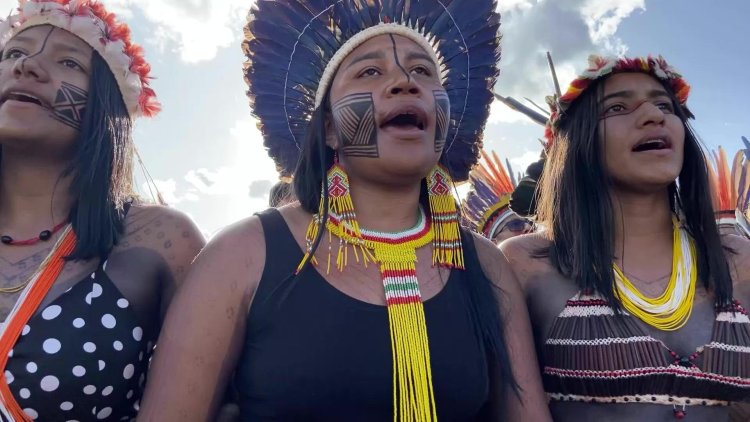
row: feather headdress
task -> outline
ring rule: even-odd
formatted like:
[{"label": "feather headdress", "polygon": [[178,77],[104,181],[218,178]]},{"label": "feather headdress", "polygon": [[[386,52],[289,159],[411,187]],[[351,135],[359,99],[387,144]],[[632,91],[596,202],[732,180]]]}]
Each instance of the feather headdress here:
[{"label": "feather headdress", "polygon": [[717,152],[713,151],[707,165],[709,172],[709,181],[711,186],[712,202],[716,215],[717,225],[733,225],[745,232],[750,237],[748,221],[750,220],[750,146],[743,137],[748,148],[737,152],[734,157],[730,168],[728,157],[724,149],[720,146]]},{"label": "feather headdress", "polygon": [[636,72],[649,74],[668,83],[671,87],[680,105],[686,110],[688,115],[692,116],[687,109],[686,104],[690,91],[690,87],[684,80],[679,72],[668,64],[662,56],[637,57],[633,58],[623,57],[605,57],[597,55],[590,55],[588,59],[589,67],[571,83],[566,92],[560,96],[556,95],[547,97],[546,100],[550,108],[550,114],[545,131],[545,137],[547,141],[547,150],[551,146],[561,117],[570,106],[594,81],[615,73]]},{"label": "feather headdress", "polygon": [[490,155],[481,149],[482,159],[479,164],[470,174],[471,189],[462,203],[462,214],[466,225],[486,237],[492,239],[497,229],[504,220],[513,213],[510,208],[511,195],[515,188],[515,184],[494,151]]},{"label": "feather headdress", "polygon": [[477,162],[482,133],[493,97],[491,90],[497,77],[500,53],[498,28],[500,16],[496,11],[496,0],[472,0],[470,7],[465,0],[289,0],[283,1],[257,0],[250,11],[242,47],[247,58],[244,68],[251,107],[264,138],[264,144],[283,177],[290,177],[295,169],[309,121],[344,56],[358,45],[375,35],[390,33],[406,36],[423,46],[437,64],[451,104],[450,123],[443,157],[451,176],[457,181],[467,180],[470,168]]},{"label": "feather headdress", "polygon": [[120,91],[131,118],[142,116],[151,117],[161,110],[153,90],[149,86],[151,68],[144,58],[142,48],[130,41],[130,28],[125,24],[117,21],[115,15],[107,11],[103,5],[95,0],[19,0],[19,8],[4,20],[0,20],[0,50],[4,49],[7,42],[17,34],[33,26],[50,25],[66,30],[77,36],[98,52],[108,65],[116,80]]}]

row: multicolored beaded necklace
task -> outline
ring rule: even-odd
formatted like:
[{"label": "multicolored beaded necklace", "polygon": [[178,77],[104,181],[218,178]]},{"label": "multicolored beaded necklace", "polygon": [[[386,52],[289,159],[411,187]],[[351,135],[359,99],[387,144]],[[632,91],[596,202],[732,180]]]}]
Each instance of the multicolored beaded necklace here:
[{"label": "multicolored beaded necklace", "polygon": [[353,230],[335,214],[331,214],[326,224],[329,234],[338,238],[340,242],[336,259],[337,269],[342,270],[347,265],[349,245],[358,260],[361,255],[364,266],[371,262],[378,263],[382,279],[388,312],[394,367],[394,408],[399,416],[398,420],[437,421],[425,317],[416,271],[416,250],[433,242],[434,234],[431,223],[420,206],[417,225],[401,233],[385,233],[360,229],[360,236],[352,235]]},{"label": "multicolored beaded necklace", "polygon": [[[437,420],[428,338],[424,310],[416,272],[417,249],[432,244],[432,262],[434,266],[463,269],[464,263],[457,209],[448,185],[450,177],[444,168],[436,166],[426,179],[431,218],[420,205],[417,221],[414,227],[399,233],[387,233],[361,229],[357,221],[346,171],[335,161],[327,173],[327,189],[322,190],[319,210],[328,210],[324,226],[327,230],[329,245],[333,245],[334,236],[340,240],[335,262],[337,270],[342,271],[348,264],[350,247],[356,261],[366,266],[370,263],[377,263],[380,270],[388,312],[393,364],[393,391],[394,421],[432,422]],[[322,218],[320,214],[315,214],[306,233],[307,251],[297,271],[301,271],[307,262],[316,263],[312,246],[320,233]],[[332,256],[330,246],[326,271],[330,273]]]}]

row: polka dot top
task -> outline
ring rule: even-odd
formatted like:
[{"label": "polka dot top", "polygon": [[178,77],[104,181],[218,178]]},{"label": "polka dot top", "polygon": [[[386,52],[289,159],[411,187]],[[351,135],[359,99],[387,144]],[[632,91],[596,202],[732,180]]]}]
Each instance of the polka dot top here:
[{"label": "polka dot top", "polygon": [[111,421],[130,420],[136,417],[153,343],[147,342],[130,305],[105,273],[106,262],[93,273],[56,299],[29,321],[11,352],[5,372],[5,378],[19,405],[31,419],[43,421]]}]

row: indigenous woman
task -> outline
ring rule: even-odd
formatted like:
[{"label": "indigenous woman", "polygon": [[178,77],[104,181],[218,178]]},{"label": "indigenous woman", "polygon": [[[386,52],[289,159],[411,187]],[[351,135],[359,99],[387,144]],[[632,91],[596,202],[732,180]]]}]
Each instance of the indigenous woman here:
[{"label": "indigenous woman", "polygon": [[491,240],[496,244],[513,236],[531,232],[534,225],[527,219],[516,214],[510,207],[511,195],[515,188],[515,184],[494,152],[490,155],[482,150],[483,161],[471,172],[470,177],[472,187],[462,205],[462,214],[467,226]]},{"label": "indigenous woman", "polygon": [[128,28],[94,1],[21,1],[19,9],[0,25],[0,232],[0,312],[4,321],[0,329],[0,363],[5,376],[0,378],[0,421],[120,420],[136,417],[150,354],[159,331],[159,322],[177,285],[204,241],[187,217],[163,207],[142,205],[132,200],[133,122],[137,117],[154,115],[159,108],[149,84],[149,68],[139,47],[131,43]]},{"label": "indigenous woman", "polygon": [[689,88],[681,76],[660,57],[614,59],[592,56],[587,71],[572,83],[566,94],[551,100],[552,112],[548,131],[551,147],[542,177],[538,215],[546,231],[512,239],[502,245],[525,291],[540,355],[544,383],[553,417],[560,421],[599,420],[614,421],[691,419],[702,421],[727,420],[729,403],[750,398],[750,320],[743,305],[750,300],[750,242],[733,235],[721,240],[714,219],[705,159],[687,120],[691,115],[686,106]]},{"label": "indigenous woman", "polygon": [[501,253],[491,242],[459,228],[459,217],[450,179],[465,180],[477,159],[479,138],[486,120],[497,73],[499,17],[494,0],[477,0],[468,9],[464,1],[258,1],[251,10],[244,45],[249,96],[268,148],[284,176],[292,175],[299,204],[273,209],[236,224],[217,236],[200,256],[170,310],[140,417],[149,421],[211,420],[233,372],[243,420],[324,421],[549,420],[533,355],[533,343],[520,290]]},{"label": "indigenous woman", "polygon": [[[524,176],[519,180],[517,185],[511,194],[510,201],[510,208],[518,215],[527,218],[534,218],[536,214],[536,208],[538,200],[538,180],[541,175],[546,159],[546,151],[539,160],[529,165],[526,170]],[[538,229],[538,226],[533,229]]]},{"label": "indigenous woman", "polygon": [[738,151],[731,162],[731,169],[725,150],[720,146],[718,152],[712,152],[712,160],[708,160],[709,178],[716,220],[721,234],[728,234],[739,235],[750,238],[750,192],[750,148]]}]

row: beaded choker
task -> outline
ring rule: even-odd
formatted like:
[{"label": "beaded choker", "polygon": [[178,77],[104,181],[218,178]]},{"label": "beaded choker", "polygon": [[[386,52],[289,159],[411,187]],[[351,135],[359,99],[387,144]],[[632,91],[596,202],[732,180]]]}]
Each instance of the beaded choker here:
[{"label": "beaded choker", "polygon": [[654,298],[649,298],[645,296],[630,282],[622,271],[614,263],[615,281],[615,290],[623,306],[627,311],[636,316],[646,323],[660,330],[667,331],[673,331],[681,328],[687,323],[692,311],[697,274],[696,262],[694,258],[695,248],[692,240],[686,230],[681,228],[675,219],[673,234],[673,255],[672,274],[666,289],[661,296]]}]

